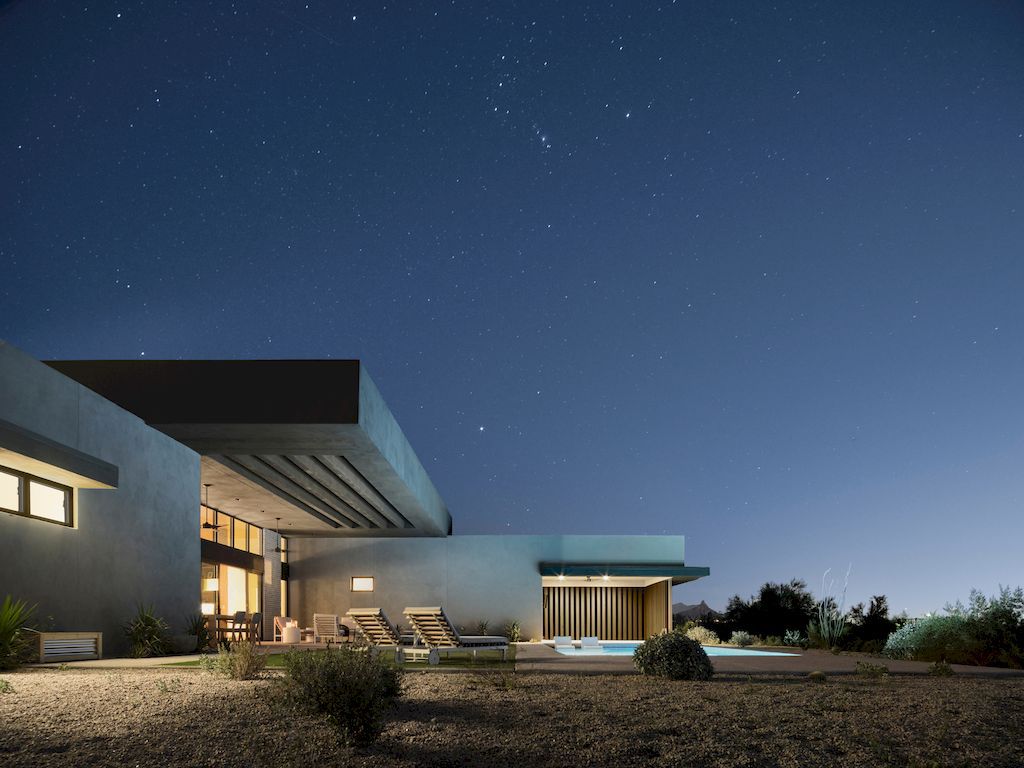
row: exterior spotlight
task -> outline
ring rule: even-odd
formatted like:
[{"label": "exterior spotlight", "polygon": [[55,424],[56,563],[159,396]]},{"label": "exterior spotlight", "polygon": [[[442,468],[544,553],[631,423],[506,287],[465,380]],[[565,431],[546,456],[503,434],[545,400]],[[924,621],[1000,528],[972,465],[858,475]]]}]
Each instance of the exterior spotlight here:
[{"label": "exterior spotlight", "polygon": [[564,581],[565,579],[565,575],[560,573],[559,575],[558,573],[558,580],[560,581]]},{"label": "exterior spotlight", "polygon": [[605,581],[609,581],[610,577],[607,573],[602,576],[602,580]]}]

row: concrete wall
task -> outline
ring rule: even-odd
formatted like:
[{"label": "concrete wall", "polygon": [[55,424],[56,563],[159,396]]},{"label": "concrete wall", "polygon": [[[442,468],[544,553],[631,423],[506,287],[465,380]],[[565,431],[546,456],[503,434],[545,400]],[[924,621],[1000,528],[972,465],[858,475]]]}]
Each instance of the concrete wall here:
[{"label": "concrete wall", "polygon": [[[361,539],[289,538],[291,613],[308,627],[315,612],[344,614],[350,607],[381,607],[394,623],[405,623],[401,612],[407,606],[442,605],[454,623],[473,629],[479,620],[489,621],[490,631],[499,630],[510,620],[519,621],[525,639],[542,637],[542,583],[538,568],[540,562],[591,562],[604,564],[682,561],[684,554],[683,536],[522,536],[500,535],[399,539],[389,538]],[[374,593],[351,593],[351,576],[374,576]]]},{"label": "concrete wall", "polygon": [[199,458],[196,453],[148,426],[139,419],[0,340],[0,418],[119,467],[118,488],[111,490],[80,490],[75,493],[75,528],[70,528],[0,512],[0,598],[7,593],[37,605],[37,620],[57,630],[102,630],[106,655],[116,655],[128,652],[121,626],[134,614],[138,603],[152,604],[178,634],[183,632],[185,617],[198,612],[199,538],[197,529],[199,502]]}]

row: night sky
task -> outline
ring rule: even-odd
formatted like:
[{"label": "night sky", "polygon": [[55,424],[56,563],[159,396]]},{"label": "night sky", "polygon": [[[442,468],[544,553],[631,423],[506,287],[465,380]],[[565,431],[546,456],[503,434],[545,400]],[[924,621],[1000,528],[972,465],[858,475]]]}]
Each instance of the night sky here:
[{"label": "night sky", "polygon": [[688,564],[711,566],[713,577],[674,590],[676,601],[723,603],[763,582],[805,578],[817,592],[824,569],[851,573],[848,602],[885,592],[894,610],[933,611],[977,588],[1024,583],[1024,6],[1014,2],[796,3],[705,2],[360,4],[282,1],[249,3],[17,2],[0,6],[0,336],[37,358],[358,358],[364,361],[452,512],[456,533],[685,533]]}]

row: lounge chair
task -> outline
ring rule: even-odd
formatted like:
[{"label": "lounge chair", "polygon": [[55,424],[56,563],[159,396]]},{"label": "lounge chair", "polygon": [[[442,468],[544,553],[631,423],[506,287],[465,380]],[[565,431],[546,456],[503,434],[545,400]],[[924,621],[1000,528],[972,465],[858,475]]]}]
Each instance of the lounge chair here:
[{"label": "lounge chair", "polygon": [[339,617],[335,614],[314,614],[313,628],[314,638],[314,644],[322,641],[331,642],[340,642],[341,636],[339,628]]},{"label": "lounge chair", "polygon": [[453,651],[470,651],[475,659],[477,650],[499,650],[503,660],[507,659],[508,639],[500,636],[479,636],[459,635],[441,607],[420,607],[418,608],[406,608],[403,613],[412,625],[417,639],[423,643],[422,647],[402,648],[397,654],[399,658],[408,657],[413,658],[424,657],[430,665],[439,664],[440,652],[449,653]]},{"label": "lounge chair", "polygon": [[598,636],[583,636],[581,639],[581,649],[600,649],[601,647]]},{"label": "lounge chair", "polygon": [[400,644],[400,637],[397,630],[380,608],[352,608],[346,614],[355,624],[357,629],[366,640],[369,645],[376,647],[392,647],[397,648]]},{"label": "lounge chair", "polygon": [[291,622],[295,620],[291,617],[283,616],[274,616],[274,630],[273,637],[274,641],[283,641],[283,629]]},{"label": "lounge chair", "polygon": [[573,648],[573,641],[571,636],[556,635],[554,638],[554,644],[555,648]]}]

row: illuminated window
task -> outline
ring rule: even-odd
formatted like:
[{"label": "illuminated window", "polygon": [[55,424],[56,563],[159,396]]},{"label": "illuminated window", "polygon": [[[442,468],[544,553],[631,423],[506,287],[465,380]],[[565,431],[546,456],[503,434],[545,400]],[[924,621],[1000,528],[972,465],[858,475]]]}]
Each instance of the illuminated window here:
[{"label": "illuminated window", "polygon": [[72,526],[72,489],[64,486],[9,469],[1,469],[0,474],[0,510],[18,515],[46,520],[68,526]]},{"label": "illuminated window", "polygon": [[374,591],[374,577],[352,577],[351,582],[351,592],[370,592]]},{"label": "illuminated window", "polygon": [[18,513],[21,509],[21,478],[16,475],[10,474],[6,472],[0,472],[0,509],[11,512]]}]

